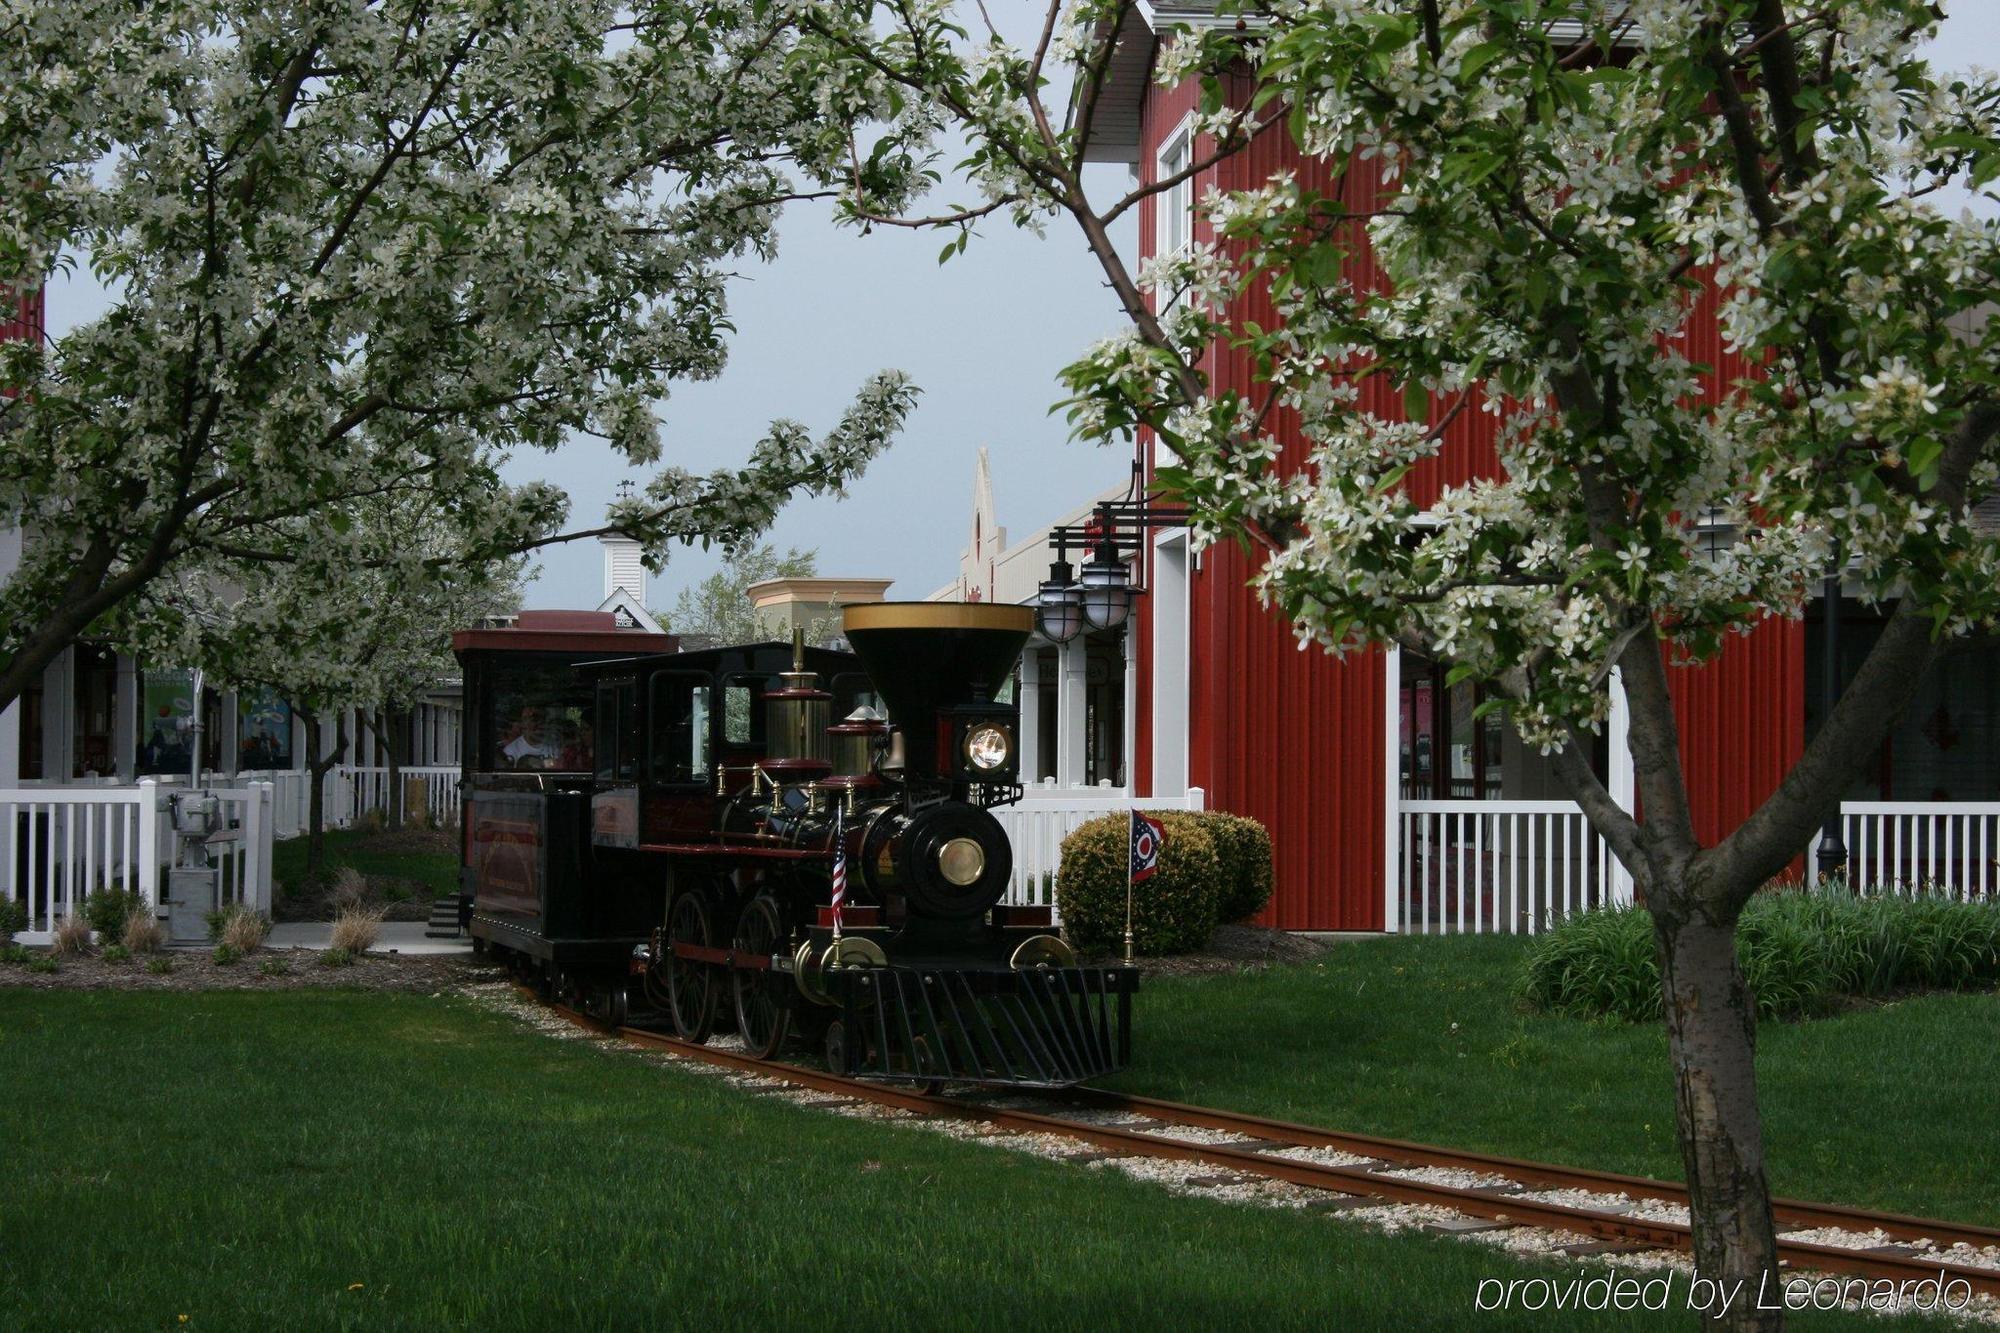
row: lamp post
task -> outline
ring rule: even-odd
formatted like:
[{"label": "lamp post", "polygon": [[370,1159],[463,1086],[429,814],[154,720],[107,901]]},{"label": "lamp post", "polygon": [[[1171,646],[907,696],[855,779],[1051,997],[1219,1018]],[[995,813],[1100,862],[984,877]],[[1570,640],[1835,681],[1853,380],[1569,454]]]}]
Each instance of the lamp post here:
[{"label": "lamp post", "polygon": [[[1043,637],[1056,644],[1068,643],[1087,629],[1112,630],[1123,626],[1130,618],[1135,598],[1147,591],[1134,577],[1127,559],[1143,556],[1147,529],[1185,526],[1188,517],[1185,508],[1156,505],[1141,494],[1135,498],[1100,502],[1094,509],[1089,523],[1052,528],[1050,539],[1056,556],[1036,598],[1037,625]],[[1067,558],[1072,548],[1090,552],[1079,576]]]},{"label": "lamp post", "polygon": [[[1821,726],[1828,726],[1840,691],[1839,636],[1842,562],[1836,549],[1833,567],[1823,583],[1823,666],[1821,686]],[[1843,819],[1837,799],[1823,825],[1816,861],[1816,876],[1822,882],[1846,874],[1848,855],[1843,839]]]}]

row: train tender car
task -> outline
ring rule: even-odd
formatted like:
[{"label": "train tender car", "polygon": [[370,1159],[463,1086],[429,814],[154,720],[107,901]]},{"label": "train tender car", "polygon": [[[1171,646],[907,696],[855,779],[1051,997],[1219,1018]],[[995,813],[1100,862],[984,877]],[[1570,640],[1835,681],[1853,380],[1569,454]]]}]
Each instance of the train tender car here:
[{"label": "train tender car", "polygon": [[847,607],[843,626],[854,655],[769,645],[603,661],[576,669],[592,700],[592,768],[530,791],[500,772],[468,775],[466,881],[475,940],[526,961],[560,992],[580,992],[621,1018],[634,977],[662,1023],[695,1042],[732,1028],[752,1053],[771,1057],[793,1040],[822,1048],[832,1069],[866,1077],[928,1084],[945,1080],[1059,1086],[1113,1071],[1129,1059],[1132,967],[1082,967],[1041,910],[1005,906],[1012,848],[990,808],[1019,798],[1016,706],[997,697],[1031,628],[1028,609],[978,604],[878,603]]}]

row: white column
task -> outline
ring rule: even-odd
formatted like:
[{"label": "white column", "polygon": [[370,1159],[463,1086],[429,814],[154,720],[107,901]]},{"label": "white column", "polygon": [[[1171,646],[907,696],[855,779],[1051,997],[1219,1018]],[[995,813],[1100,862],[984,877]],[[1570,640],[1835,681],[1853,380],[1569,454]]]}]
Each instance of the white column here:
[{"label": "white column", "polygon": [[1384,686],[1383,735],[1385,753],[1383,774],[1384,882],[1384,929],[1391,934],[1402,930],[1402,843],[1400,803],[1401,757],[1400,646],[1391,645],[1383,655]]},{"label": "white column", "polygon": [[[1608,682],[1610,708],[1606,724],[1608,760],[1607,789],[1619,807],[1629,813],[1636,809],[1634,765],[1629,747],[1629,707],[1621,673],[1614,667]],[[1614,904],[1630,904],[1633,900],[1633,883],[1630,873],[1616,857],[1607,851],[1611,859],[1610,901]]]},{"label": "white column", "polygon": [[1137,688],[1136,652],[1137,620],[1128,618],[1119,642],[1122,689],[1120,739],[1120,772],[1123,788],[1128,794],[1136,789],[1135,766],[1136,757]]},{"label": "white column", "polygon": [[1059,647],[1057,691],[1058,710],[1056,780],[1060,786],[1082,786],[1086,776],[1087,712],[1087,654],[1085,635],[1080,635]]},{"label": "white column", "polygon": [[1186,792],[1191,778],[1188,770],[1190,653],[1189,616],[1190,581],[1186,531],[1178,529],[1156,535],[1152,577],[1151,714],[1151,789],[1153,796],[1179,796]]},{"label": "white column", "polygon": [[1024,784],[1032,785],[1039,781],[1041,773],[1040,738],[1041,727],[1040,680],[1040,644],[1032,640],[1020,657],[1017,702],[1020,712],[1020,772]]}]

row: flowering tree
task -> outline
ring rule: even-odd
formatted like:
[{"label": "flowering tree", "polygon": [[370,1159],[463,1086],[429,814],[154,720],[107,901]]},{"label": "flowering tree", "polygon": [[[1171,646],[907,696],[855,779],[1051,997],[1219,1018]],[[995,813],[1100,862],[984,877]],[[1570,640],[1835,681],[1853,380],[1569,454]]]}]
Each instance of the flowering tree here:
[{"label": "flowering tree", "polygon": [[[120,609],[128,622],[155,579],[217,559],[265,572],[240,585],[254,601],[274,569],[329,587],[356,564],[391,572],[407,562],[394,525],[352,528],[346,504],[384,496],[417,502],[452,535],[434,555],[476,567],[561,539],[567,502],[554,486],[502,487],[497,470],[510,451],[595,435],[637,467],[661,459],[655,404],[677,379],[708,379],[723,368],[729,266],[773,252],[773,224],[801,166],[821,173],[832,152],[813,79],[798,71],[782,14],[757,0],[652,0],[632,8],[591,0],[397,0],[338,6],[271,6],[224,0],[11,6],[0,19],[0,288],[33,289],[50,271],[86,263],[111,293],[111,309],[54,341],[0,347],[0,521],[25,530],[24,562],[0,590],[0,707],[78,635]],[[614,512],[610,526],[643,540],[656,564],[674,541],[747,541],[793,492],[838,492],[899,427],[915,392],[898,373],[866,382],[844,419],[822,439],[778,421],[741,466],[704,476],[670,467]]]},{"label": "flowering tree", "polygon": [[771,625],[757,615],[747,592],[752,585],[771,579],[812,577],[817,571],[817,552],[791,547],[781,553],[769,543],[760,543],[731,558],[722,569],[680,592],[670,611],[655,611],[655,618],[670,632],[680,637],[685,645],[703,644],[712,646],[751,643],[776,636]]},{"label": "flowering tree", "polygon": [[[215,554],[171,566],[112,615],[111,630],[145,660],[220,663],[207,675],[210,684],[241,689],[268,687],[283,696],[305,724],[309,775],[307,873],[316,876],[324,862],[324,779],[348,754],[347,709],[407,710],[428,690],[460,674],[449,647],[451,631],[518,607],[521,560],[464,561],[455,516],[439,511],[432,495],[353,498],[309,518],[287,520],[302,529],[338,516],[342,532],[372,548],[396,549],[395,559],[317,562],[236,559]],[[322,732],[321,720],[334,722],[331,737]]]},{"label": "flowering tree", "polygon": [[[1774,1319],[1750,1301],[1776,1260],[1754,1083],[1754,1014],[1733,949],[1737,917],[1753,892],[1799,854],[1949,638],[1993,625],[2000,608],[2000,548],[1971,512],[2000,479],[2000,329],[1976,316],[2000,296],[2000,229],[1937,207],[1942,191],[1969,188],[1991,204],[2000,167],[2000,88],[1984,77],[1939,75],[1920,54],[1940,11],[1920,0],[1865,0],[1814,9],[1773,0],[1362,0],[1272,4],[1174,39],[1153,71],[1160,82],[1200,81],[1199,148],[1186,172],[1107,203],[1086,197],[1080,165],[1128,0],[1051,5],[1038,44],[1021,51],[939,5],[820,5],[808,22],[857,80],[894,85],[922,103],[883,136],[893,152],[927,163],[939,121],[967,133],[981,202],[912,222],[965,229],[984,214],[1073,218],[1123,301],[1131,325],[1067,370],[1078,433],[1100,441],[1147,429],[1179,457],[1158,479],[1190,503],[1199,540],[1238,536],[1263,548],[1257,584],[1308,640],[1335,650],[1394,641],[1442,658],[1499,693],[1632,876],[1654,920],[1699,1263],[1705,1275],[1738,1281],[1737,1324]],[[1889,618],[1855,679],[1771,798],[1712,847],[1696,840],[1664,657],[1702,658],[1768,616],[1799,616],[1811,583],[1841,566]],[[1133,273],[1108,241],[1108,220],[1261,133],[1287,134],[1316,166],[1201,202],[1215,237]],[[1451,488],[1425,516],[1398,484],[1466,412],[1497,419],[1502,475]],[[1583,738],[1602,725],[1613,667],[1629,693],[1630,743],[1643,820],[1622,810],[1591,771]],[[1684,333],[1704,292],[1717,301],[1729,364],[1697,365]],[[1201,360],[1218,343],[1248,354],[1258,373],[1254,393],[1212,390]],[[1046,62],[1072,61],[1067,116],[1046,104]],[[1245,293],[1267,292],[1281,319],[1266,329],[1240,315]],[[859,173],[849,189],[853,215],[890,221]],[[1705,520],[1741,534],[1712,555],[1696,533]],[[1366,247],[1387,280],[1364,284],[1353,261]],[[1401,393],[1363,395],[1368,376],[1387,376]]]}]

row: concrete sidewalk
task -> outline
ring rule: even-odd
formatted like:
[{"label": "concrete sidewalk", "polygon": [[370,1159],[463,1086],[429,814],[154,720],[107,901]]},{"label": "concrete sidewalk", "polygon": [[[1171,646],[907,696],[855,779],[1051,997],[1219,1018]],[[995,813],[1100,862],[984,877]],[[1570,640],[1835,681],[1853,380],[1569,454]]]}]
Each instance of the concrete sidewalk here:
[{"label": "concrete sidewalk", "polygon": [[[369,952],[378,954],[391,953],[406,955],[470,955],[472,943],[469,935],[453,939],[426,938],[426,924],[422,922],[384,922],[380,927],[377,943]],[[280,923],[273,926],[267,945],[272,948],[323,950],[330,947],[331,922]]]}]

